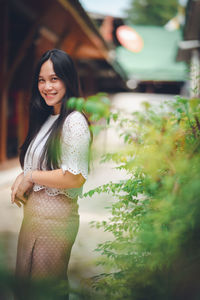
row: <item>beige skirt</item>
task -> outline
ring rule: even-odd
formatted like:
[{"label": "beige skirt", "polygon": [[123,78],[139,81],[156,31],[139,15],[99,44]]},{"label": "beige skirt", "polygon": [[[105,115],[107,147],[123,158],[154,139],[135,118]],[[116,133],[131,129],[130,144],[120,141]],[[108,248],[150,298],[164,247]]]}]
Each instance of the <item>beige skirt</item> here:
[{"label": "beige skirt", "polygon": [[18,243],[16,269],[16,276],[34,279],[48,279],[65,280],[67,277],[67,269],[71,251],[74,242],[78,231],[79,224],[78,205],[76,201],[69,198],[64,195],[49,196],[44,190],[31,193],[24,207],[24,217],[19,236]]}]

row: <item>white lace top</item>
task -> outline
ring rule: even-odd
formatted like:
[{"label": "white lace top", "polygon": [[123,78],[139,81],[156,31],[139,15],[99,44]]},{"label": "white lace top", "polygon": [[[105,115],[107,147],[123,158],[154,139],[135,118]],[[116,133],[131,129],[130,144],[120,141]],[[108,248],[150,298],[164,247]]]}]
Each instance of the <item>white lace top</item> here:
[{"label": "white lace top", "polygon": [[[64,121],[61,138],[61,149],[62,153],[61,158],[61,166],[60,166],[65,174],[66,170],[75,175],[81,173],[84,178],[87,179],[88,173],[89,148],[90,138],[90,133],[89,129],[88,124],[84,116],[78,111],[74,111],[68,115],[65,121]],[[50,133],[47,133],[59,115],[50,115],[46,122],[43,125],[36,137],[30,145],[26,153],[24,163],[24,174],[31,170],[35,170],[38,169],[38,162],[44,146]],[[48,195],[52,196],[60,194],[64,194],[72,199],[76,198],[82,194],[82,188],[60,189],[52,188],[35,184],[34,183],[33,190],[38,191],[42,189],[45,189]],[[45,167],[42,168],[45,170]]]}]

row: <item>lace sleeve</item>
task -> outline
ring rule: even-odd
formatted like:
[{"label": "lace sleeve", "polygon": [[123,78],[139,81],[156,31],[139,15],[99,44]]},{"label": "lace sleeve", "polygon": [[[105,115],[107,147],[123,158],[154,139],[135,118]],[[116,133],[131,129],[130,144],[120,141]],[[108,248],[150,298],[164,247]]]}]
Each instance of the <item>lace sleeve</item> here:
[{"label": "lace sleeve", "polygon": [[87,179],[88,173],[89,153],[90,133],[89,128],[87,122],[85,118],[81,113],[76,111],[70,114],[66,119],[63,126],[62,137],[62,146],[61,167],[63,172],[68,171],[75,175],[81,173],[84,178]]}]

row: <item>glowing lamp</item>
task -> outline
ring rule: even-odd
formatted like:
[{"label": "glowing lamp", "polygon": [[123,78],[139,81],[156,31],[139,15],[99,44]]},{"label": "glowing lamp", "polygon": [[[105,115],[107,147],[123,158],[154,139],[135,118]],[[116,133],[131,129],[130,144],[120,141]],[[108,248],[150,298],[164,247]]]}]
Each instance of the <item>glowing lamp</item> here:
[{"label": "glowing lamp", "polygon": [[139,52],[142,50],[143,46],[144,45],[143,40],[137,32],[132,28],[126,25],[122,25],[117,28],[116,33],[117,38],[121,45],[128,49],[129,50],[135,52]]}]

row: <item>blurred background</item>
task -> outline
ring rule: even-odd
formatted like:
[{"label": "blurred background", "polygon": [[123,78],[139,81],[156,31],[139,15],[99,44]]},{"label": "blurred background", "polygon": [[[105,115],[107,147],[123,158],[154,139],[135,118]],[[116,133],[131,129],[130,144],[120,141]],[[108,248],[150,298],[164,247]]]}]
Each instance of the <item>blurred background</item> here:
[{"label": "blurred background", "polygon": [[[17,238],[22,217],[22,210],[10,205],[10,186],[20,170],[18,159],[18,149],[26,136],[28,121],[28,106],[34,68],[39,57],[47,50],[53,48],[62,49],[72,56],[78,69],[83,96],[87,97],[98,92],[107,92],[111,102],[112,109],[118,109],[124,111],[133,111],[139,108],[141,102],[146,101],[157,103],[171,99],[178,94],[187,97],[198,97],[200,89],[200,23],[199,19],[200,11],[200,0],[170,0],[166,1],[150,0],[47,0],[1,0],[0,35],[0,129],[0,235],[2,247],[6,250],[1,259],[7,261],[7,265],[10,270],[14,270]],[[81,227],[72,255],[71,264],[71,275],[78,267],[84,278],[98,272],[93,263],[96,255],[93,251],[97,243],[105,237],[104,233],[97,235],[95,229],[89,228],[89,221],[105,218],[106,212],[104,208],[109,199],[98,196],[93,202],[88,198],[80,200]],[[88,181],[85,186],[85,191],[112,180],[123,178],[124,173],[113,169],[111,165],[101,165],[96,160]],[[94,147],[100,149],[102,153],[118,146],[120,142],[113,132],[105,132],[94,140]]]}]

